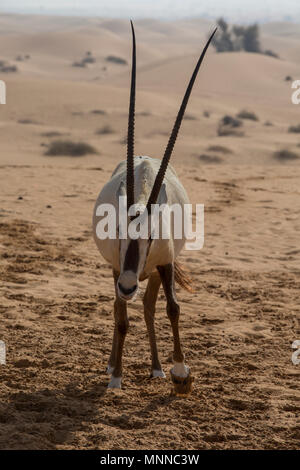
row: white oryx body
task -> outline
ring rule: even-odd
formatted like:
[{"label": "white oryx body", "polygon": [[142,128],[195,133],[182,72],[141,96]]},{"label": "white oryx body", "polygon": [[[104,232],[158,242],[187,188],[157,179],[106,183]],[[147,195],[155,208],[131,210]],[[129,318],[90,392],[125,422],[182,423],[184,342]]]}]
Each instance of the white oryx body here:
[{"label": "white oryx body", "polygon": [[[197,63],[188,85],[180,107],[167,145],[162,160],[152,158],[145,156],[134,157],[135,98],[136,78],[136,48],[134,28],[131,21],[133,43],[130,97],[127,142],[127,160],[120,163],[100,193],[96,202],[93,218],[93,231],[96,244],[101,254],[112,267],[116,295],[114,306],[114,330],[112,347],[107,370],[111,377],[108,388],[121,388],[123,347],[129,324],[127,312],[127,301],[133,299],[138,291],[139,282],[148,278],[148,283],[143,299],[144,315],[148,333],[151,353],[151,377],[165,377],[158,355],[154,323],[155,307],[161,283],[165,293],[167,304],[167,312],[172,328],[174,346],[173,357],[174,367],[170,370],[175,392],[182,395],[190,392],[193,379],[185,363],[179,335],[179,322],[180,308],[176,298],[175,281],[187,290],[191,291],[191,280],[177,262],[176,258],[184,246],[186,233],[185,206],[189,201],[185,190],[169,163],[190,95],[199,70],[209,45],[216,31],[210,36]],[[105,238],[98,226],[102,229],[101,221],[108,224],[110,215],[104,216],[109,207],[113,209],[114,220],[112,222],[114,233]],[[179,238],[174,214],[174,206],[179,206],[181,217],[181,232]],[[169,209],[167,222],[163,211],[157,218],[157,212],[164,204]],[[167,238],[163,226],[163,221],[167,223]],[[153,227],[152,220],[157,226]]]},{"label": "white oryx body", "polygon": [[[96,230],[99,219],[96,215],[97,208],[102,204],[110,204],[114,206],[117,216],[117,226],[118,224],[119,204],[120,186],[126,187],[126,161],[122,161],[115,169],[110,180],[105,184],[98,197],[95,205],[93,219],[93,233],[96,244],[100,252],[106,261],[112,265],[113,269],[121,273],[122,271],[122,254],[120,250],[120,240],[107,238],[102,240],[97,237]],[[184,236],[179,239],[174,238],[174,234],[173,217],[171,221],[170,239],[154,239],[151,244],[147,258],[142,271],[138,273],[138,280],[144,280],[155,270],[157,265],[162,265],[174,262],[176,258],[184,246],[185,242]],[[162,160],[147,157],[149,156],[139,156],[134,158],[135,204],[146,206],[152,188]],[[182,217],[184,212],[184,205],[190,203],[187,194],[174,169],[169,164],[157,201],[158,204],[167,204],[171,206],[178,203],[182,208]],[[142,252],[143,242],[141,239],[140,246]]]}]

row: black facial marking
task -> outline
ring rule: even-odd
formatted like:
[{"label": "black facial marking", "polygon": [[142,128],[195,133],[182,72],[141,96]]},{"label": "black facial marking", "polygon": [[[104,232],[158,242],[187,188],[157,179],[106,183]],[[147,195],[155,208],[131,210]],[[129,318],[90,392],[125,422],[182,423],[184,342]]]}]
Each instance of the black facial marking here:
[{"label": "black facial marking", "polygon": [[125,257],[124,266],[124,271],[129,270],[134,271],[132,272],[137,272],[139,260],[139,247],[138,240],[130,240]]},{"label": "black facial marking", "polygon": [[126,295],[129,295],[136,290],[137,286],[138,285],[134,285],[133,287],[127,289],[122,286],[123,285],[119,283],[121,282],[118,282],[118,286],[121,292]]}]

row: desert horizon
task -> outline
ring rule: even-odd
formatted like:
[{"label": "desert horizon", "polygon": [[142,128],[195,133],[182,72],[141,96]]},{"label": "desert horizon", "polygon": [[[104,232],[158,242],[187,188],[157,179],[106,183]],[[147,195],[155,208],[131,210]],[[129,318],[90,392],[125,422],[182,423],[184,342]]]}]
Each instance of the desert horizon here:
[{"label": "desert horizon", "polygon": [[[23,15],[9,13],[0,15],[0,79],[6,83],[6,105],[0,105],[1,179],[0,219],[0,338],[7,345],[7,365],[0,365],[0,449],[299,449],[299,366],[291,363],[293,341],[300,339],[300,254],[299,243],[300,219],[299,189],[300,179],[300,105],[292,104],[293,82],[299,79],[300,23],[272,22],[258,25],[261,53],[238,51],[220,53],[210,45],[191,96],[171,161],[193,204],[202,203],[205,207],[205,242],[201,252],[183,251],[179,258],[194,280],[194,294],[175,287],[181,307],[180,326],[185,358],[195,378],[193,392],[185,399],[172,396],[169,373],[172,363],[172,337],[162,288],[159,293],[156,314],[157,341],[167,379],[149,379],[150,354],[141,298],[147,284],[142,282],[139,297],[127,305],[130,326],[124,347],[124,387],[119,393],[107,390],[108,377],[105,372],[113,333],[114,284],[109,264],[100,256],[92,236],[92,213],[99,191],[109,179],[117,164],[125,159],[131,63],[131,36],[129,20],[94,17]],[[137,68],[135,154],[162,158],[185,88],[209,34],[217,22],[201,18],[165,20],[149,19],[134,20],[137,44]]]},{"label": "desert horizon", "polygon": [[95,0],[87,0],[83,3],[79,0],[53,0],[49,2],[45,0],[35,1],[37,0],[2,0],[1,9],[3,13],[68,16],[112,18],[112,19],[127,18],[142,19],[142,18],[172,20],[196,18],[214,19],[224,17],[227,21],[247,24],[255,22],[262,23],[284,21],[299,23],[300,19],[300,11],[298,2],[294,0],[287,0],[283,3],[278,0],[272,0],[262,3],[258,0],[246,1],[242,4],[237,0],[213,0],[204,0],[200,3],[196,0],[187,0],[183,2],[179,0],[142,0],[130,0],[126,2],[119,0],[103,0],[99,2]]}]

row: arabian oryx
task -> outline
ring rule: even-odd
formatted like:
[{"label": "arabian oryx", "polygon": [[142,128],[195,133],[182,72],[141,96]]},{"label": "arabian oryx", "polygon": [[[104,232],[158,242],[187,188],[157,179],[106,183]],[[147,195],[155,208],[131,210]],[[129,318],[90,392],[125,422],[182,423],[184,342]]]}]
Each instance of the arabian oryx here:
[{"label": "arabian oryx", "polygon": [[[112,348],[107,370],[111,376],[108,388],[121,388],[123,346],[129,324],[127,314],[127,302],[136,296],[140,282],[148,278],[148,283],[143,300],[145,320],[148,332],[152,359],[152,377],[165,377],[158,355],[154,324],[155,306],[161,282],[163,287],[167,303],[167,314],[171,323],[174,345],[173,359],[174,365],[171,371],[175,392],[183,395],[190,392],[192,380],[189,369],[184,363],[184,355],[181,348],[178,325],[180,309],[175,294],[175,282],[190,291],[190,280],[175,260],[184,246],[186,239],[184,234],[180,240],[174,237],[174,226],[171,227],[169,238],[153,237],[151,223],[154,207],[163,204],[171,205],[178,204],[182,207],[189,202],[186,192],[173,169],[168,165],[194,83],[205,54],[216,30],[212,34],[206,44],[196,66],[187,88],[162,160],[152,158],[145,156],[134,156],[135,85],[136,81],[136,49],[134,28],[131,22],[133,47],[127,149],[127,161],[122,161],[114,171],[111,178],[103,188],[99,195],[95,206],[93,218],[93,231],[96,244],[101,254],[112,267],[116,296],[114,306],[114,330]],[[97,227],[102,213],[100,208],[109,204],[115,208],[116,215],[116,237],[99,237]],[[138,237],[130,235],[129,226],[137,220],[141,224],[147,224],[147,237]],[[125,235],[120,236],[120,214],[125,215],[126,225]]]}]

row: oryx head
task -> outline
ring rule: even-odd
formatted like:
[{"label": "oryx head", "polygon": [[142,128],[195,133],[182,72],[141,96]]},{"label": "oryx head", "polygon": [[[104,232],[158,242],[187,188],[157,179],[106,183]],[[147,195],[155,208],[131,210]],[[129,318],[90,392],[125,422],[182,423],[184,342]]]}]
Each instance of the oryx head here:
[{"label": "oryx head", "polygon": [[[150,220],[153,209],[153,205],[157,203],[167,202],[166,192],[163,183],[164,178],[180,127],[191,92],[200,67],[210,43],[216,31],[216,28],[209,38],[197,63],[185,93],[170,136],[162,161],[151,191],[146,207],[146,211],[135,212],[134,207],[135,200],[134,193],[134,132],[135,110],[136,66],[136,48],[134,27],[131,21],[133,47],[132,52],[132,60],[131,85],[128,126],[127,149],[127,167],[126,188],[123,182],[119,187],[117,196],[127,196],[127,207],[125,206],[127,220],[134,229],[134,224],[138,224],[145,225],[145,231],[141,230],[146,236],[135,238],[128,230],[125,238],[120,238],[120,273],[117,285],[118,295],[125,300],[129,300],[133,298],[137,292],[138,288],[139,278],[145,267],[152,240],[151,233],[152,224]],[[159,193],[161,199],[158,201]]]}]

